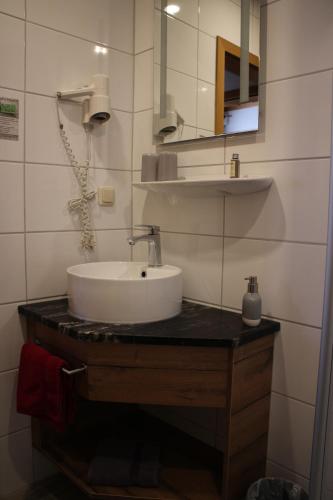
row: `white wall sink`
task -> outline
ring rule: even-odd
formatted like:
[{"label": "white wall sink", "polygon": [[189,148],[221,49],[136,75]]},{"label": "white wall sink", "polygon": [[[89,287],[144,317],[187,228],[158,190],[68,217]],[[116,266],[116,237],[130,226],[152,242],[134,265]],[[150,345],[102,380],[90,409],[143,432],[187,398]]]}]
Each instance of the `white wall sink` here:
[{"label": "white wall sink", "polygon": [[[182,270],[176,267],[167,265],[156,267],[147,267],[147,263],[141,262],[99,262],[73,266],[67,269],[68,283],[69,308],[72,315],[85,320],[110,323],[138,323],[158,321],[175,316],[180,313],[182,300]],[[143,270],[147,276],[142,277]]]}]

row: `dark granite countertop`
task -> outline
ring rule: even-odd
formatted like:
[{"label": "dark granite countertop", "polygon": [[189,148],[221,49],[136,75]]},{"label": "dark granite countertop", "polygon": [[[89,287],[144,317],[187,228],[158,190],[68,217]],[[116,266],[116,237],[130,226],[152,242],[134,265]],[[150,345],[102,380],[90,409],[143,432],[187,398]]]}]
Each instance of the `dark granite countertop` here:
[{"label": "dark granite countertop", "polygon": [[39,321],[60,333],[80,341],[93,342],[105,342],[147,344],[178,345],[234,347],[244,344],[273,333],[279,331],[281,325],[277,322],[264,319],[258,327],[248,327],[242,322],[240,314],[210,307],[190,302],[184,301],[181,314],[173,318],[157,322],[141,324],[108,324],[85,321],[75,318],[68,313],[68,299],[49,301],[23,305],[18,306],[19,313],[24,316]]}]

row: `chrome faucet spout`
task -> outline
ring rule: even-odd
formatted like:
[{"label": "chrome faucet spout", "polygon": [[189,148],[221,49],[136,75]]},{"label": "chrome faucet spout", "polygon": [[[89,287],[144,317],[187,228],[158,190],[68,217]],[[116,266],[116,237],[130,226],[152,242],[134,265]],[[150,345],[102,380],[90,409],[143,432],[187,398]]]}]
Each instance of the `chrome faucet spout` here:
[{"label": "chrome faucet spout", "polygon": [[143,235],[135,236],[131,236],[127,239],[130,246],[134,246],[138,241],[148,241],[148,267],[157,267],[162,265],[161,258],[160,230],[159,226],[151,225],[141,225],[139,226],[134,226],[137,228],[145,228],[149,229],[149,233]]},{"label": "chrome faucet spout", "polygon": [[148,240],[150,235],[141,235],[139,236],[132,236],[128,238],[128,241],[129,245],[133,246],[137,243],[136,242],[140,241],[144,240],[142,241]]}]

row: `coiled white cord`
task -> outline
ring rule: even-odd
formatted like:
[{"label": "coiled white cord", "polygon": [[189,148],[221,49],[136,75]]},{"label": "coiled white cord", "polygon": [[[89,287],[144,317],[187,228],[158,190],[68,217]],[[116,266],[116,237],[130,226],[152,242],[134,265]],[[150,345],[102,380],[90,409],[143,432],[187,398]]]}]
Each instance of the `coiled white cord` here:
[{"label": "coiled white cord", "polygon": [[93,250],[96,245],[95,235],[91,225],[89,206],[89,201],[95,198],[96,191],[88,191],[88,175],[91,158],[91,139],[89,126],[85,127],[84,126],[87,140],[87,160],[81,164],[77,161],[73,152],[60,117],[59,97],[56,101],[57,107],[57,114],[59,126],[59,132],[67,155],[80,188],[80,196],[69,201],[68,204],[69,211],[78,211],[81,230],[81,247],[86,250]]}]

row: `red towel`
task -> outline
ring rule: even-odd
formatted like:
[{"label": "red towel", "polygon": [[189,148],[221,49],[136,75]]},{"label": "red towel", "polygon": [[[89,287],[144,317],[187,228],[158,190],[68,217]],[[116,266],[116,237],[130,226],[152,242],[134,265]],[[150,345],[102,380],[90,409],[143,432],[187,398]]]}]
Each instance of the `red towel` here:
[{"label": "red towel", "polygon": [[69,424],[73,422],[75,406],[73,396],[73,383],[72,378],[64,374],[62,370],[63,367],[68,367],[65,361],[57,357],[52,355],[44,349],[32,343],[27,343],[22,347],[21,354],[18,380],[17,401],[17,412],[39,418],[44,421],[49,423],[53,428],[60,432],[64,432]]}]

